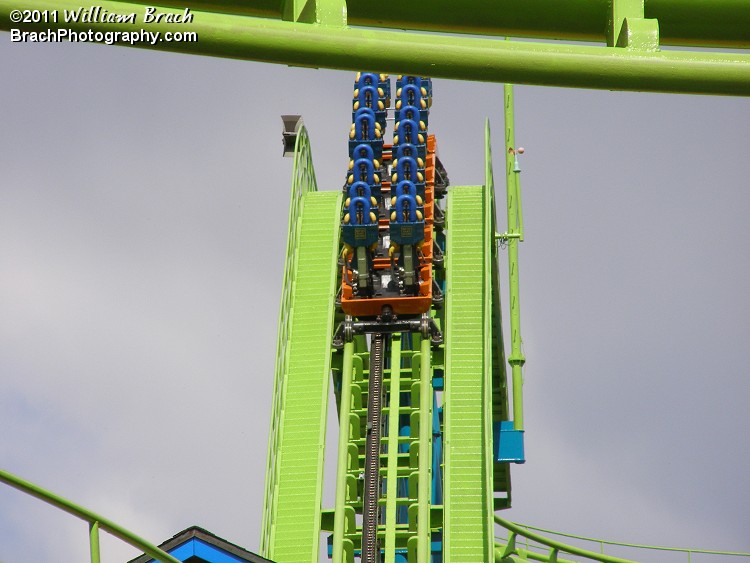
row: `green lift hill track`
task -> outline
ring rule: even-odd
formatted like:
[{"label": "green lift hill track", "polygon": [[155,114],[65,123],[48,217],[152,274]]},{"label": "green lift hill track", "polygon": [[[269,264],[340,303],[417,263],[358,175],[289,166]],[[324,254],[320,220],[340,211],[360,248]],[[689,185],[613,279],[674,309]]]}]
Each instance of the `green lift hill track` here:
[{"label": "green lift hill track", "polygon": [[[398,436],[397,416],[390,416],[381,473],[386,478],[385,521],[379,529],[386,562],[395,562],[397,552],[411,562],[430,561],[431,537],[442,537],[443,561],[478,562],[494,560],[494,510],[511,506],[509,462],[493,462],[493,423],[509,419],[508,392],[500,317],[497,237],[514,246],[519,240],[518,232],[496,235],[494,193],[488,123],[486,134],[486,185],[451,187],[446,198],[445,307],[433,310],[433,316],[444,332],[444,342],[436,347],[418,335],[408,338],[398,333],[387,338],[390,360],[383,377],[389,400],[382,413],[408,414],[412,422],[409,436]],[[355,516],[363,510],[356,483],[364,461],[360,452],[367,409],[366,395],[370,352],[365,337],[357,337],[340,351],[332,348],[332,336],[337,314],[335,303],[341,203],[339,192],[317,192],[307,132],[300,129],[295,154],[288,248],[279,330],[276,376],[268,456],[267,489],[261,548],[265,556],[280,563],[317,560],[321,532],[330,533],[333,562],[352,562],[361,545],[361,529]],[[321,511],[327,409],[336,407],[339,424],[335,508]],[[443,458],[441,462],[443,502],[432,503],[432,424],[435,408],[442,409]],[[517,175],[508,159],[511,214],[517,218]],[[417,515],[415,527],[396,523],[396,510],[405,510]],[[408,493],[397,494],[396,484],[399,478],[408,480]],[[334,385],[336,404],[328,405],[329,385]],[[512,91],[507,88],[508,111],[512,113]],[[400,403],[406,391],[412,399],[405,405]],[[517,259],[510,268],[517,272]],[[505,138],[512,142],[510,129]],[[521,419],[515,426],[522,431]]]}]

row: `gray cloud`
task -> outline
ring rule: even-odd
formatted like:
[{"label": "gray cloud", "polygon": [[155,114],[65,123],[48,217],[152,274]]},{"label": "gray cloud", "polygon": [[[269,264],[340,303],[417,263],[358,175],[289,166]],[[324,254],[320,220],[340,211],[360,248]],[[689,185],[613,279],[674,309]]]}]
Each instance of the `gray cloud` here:
[{"label": "gray cloud", "polygon": [[[0,412],[2,466],[98,511],[157,542],[194,523],[254,550],[258,545],[278,305],[285,243],[291,161],[280,158],[280,113],[302,113],[310,131],[320,188],[337,189],[343,180],[352,74],[86,45],[19,45],[0,42],[0,71],[8,78],[0,96],[5,111],[0,136]],[[523,325],[526,356],[527,465],[514,468],[514,519],[564,531],[629,541],[750,551],[746,522],[750,468],[747,366],[749,244],[745,217],[750,208],[745,128],[750,112],[746,99],[630,94],[521,87],[517,88],[517,140],[528,149],[522,160],[526,240],[521,249]],[[431,127],[438,136],[441,156],[455,185],[484,182],[483,129],[486,115],[493,120],[496,178],[502,188],[502,89],[497,85],[436,81]],[[7,563],[86,558],[86,528],[0,487],[0,558]],[[109,560],[121,561],[133,553],[108,541]]]}]

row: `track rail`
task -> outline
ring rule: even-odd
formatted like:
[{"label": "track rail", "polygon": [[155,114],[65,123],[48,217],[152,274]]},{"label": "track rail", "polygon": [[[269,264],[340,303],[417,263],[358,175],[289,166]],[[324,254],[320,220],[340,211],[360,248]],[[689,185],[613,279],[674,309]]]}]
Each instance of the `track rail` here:
[{"label": "track rail", "polygon": [[[335,10],[308,10],[315,5],[327,2],[305,2],[304,14],[315,13],[324,25],[224,13],[214,2],[195,2],[194,22],[189,24],[189,31],[197,34],[198,41],[136,43],[136,47],[309,67],[348,70],[384,67],[396,72],[442,78],[613,90],[737,95],[750,96],[750,55],[743,53],[632,49],[547,42],[502,41],[459,34],[448,36],[431,33],[403,31],[403,26],[378,30],[346,25],[344,2]],[[743,2],[724,0],[714,9],[714,2],[694,1],[683,3],[700,8],[676,17],[692,28],[708,27],[718,39],[727,37],[727,26],[737,22],[740,35],[732,43],[747,47],[746,27],[741,27],[747,10]],[[42,22],[23,25],[24,31],[43,31],[65,27],[77,33],[123,31],[132,25],[101,22],[63,23]],[[77,0],[27,0],[22,7],[27,10],[78,10],[81,6]],[[113,14],[143,13],[143,4],[100,0],[96,4]],[[0,0],[0,31],[15,28],[9,14],[19,6],[16,0]],[[162,22],[143,24],[145,30],[162,34],[187,31],[182,24]],[[420,10],[420,16],[447,13],[453,22],[453,13],[418,1],[412,8]],[[519,10],[502,10],[501,18],[512,17],[514,12],[528,15],[527,4],[518,2]],[[462,12],[471,14],[479,21],[486,21],[485,17],[461,3],[455,3]],[[677,10],[673,1],[657,17],[667,20]],[[575,15],[583,4],[602,6],[604,1],[575,2],[576,8],[567,11]],[[381,6],[374,10],[368,7],[378,20],[392,11]],[[604,33],[608,26],[603,17],[592,26]],[[158,11],[183,12],[188,2],[175,9],[159,7]],[[702,10],[713,10],[710,17],[704,17]],[[662,39],[667,39],[667,26],[663,26]],[[557,30],[550,35],[558,39],[562,36]],[[259,2],[250,4],[268,6],[269,2]],[[216,12],[197,8],[211,6]]]},{"label": "track rail", "polygon": [[372,335],[370,355],[370,360],[366,447],[364,494],[362,546],[361,563],[377,563],[380,559],[380,550],[377,535],[379,519],[380,477],[380,464],[382,420],[383,378],[385,338],[383,334],[378,333]]}]

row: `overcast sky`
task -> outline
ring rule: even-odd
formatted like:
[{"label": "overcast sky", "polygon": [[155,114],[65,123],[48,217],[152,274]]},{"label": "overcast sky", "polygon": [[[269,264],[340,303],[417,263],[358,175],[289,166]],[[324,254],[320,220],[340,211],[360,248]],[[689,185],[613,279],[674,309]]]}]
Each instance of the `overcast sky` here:
[{"label": "overcast sky", "polygon": [[[11,44],[5,32],[0,39],[0,313],[0,466],[103,514],[157,543],[194,523],[252,550],[258,549],[278,312],[292,160],[281,158],[281,113],[302,113],[309,129],[320,189],[338,189],[344,179],[353,74],[91,45]],[[526,464],[513,468],[513,520],[572,533],[640,543],[750,551],[750,373],[750,270],[748,129],[750,104],[747,99],[517,87],[516,138],[524,147],[522,183],[526,240],[521,247],[522,327],[526,357]],[[493,122],[496,176],[502,193],[502,85],[435,80],[430,126],[453,185],[481,184],[484,176],[483,126],[486,116]],[[0,487],[0,560],[6,563],[87,561],[87,526],[11,489]],[[121,562],[137,552],[105,540],[105,561]]]}]

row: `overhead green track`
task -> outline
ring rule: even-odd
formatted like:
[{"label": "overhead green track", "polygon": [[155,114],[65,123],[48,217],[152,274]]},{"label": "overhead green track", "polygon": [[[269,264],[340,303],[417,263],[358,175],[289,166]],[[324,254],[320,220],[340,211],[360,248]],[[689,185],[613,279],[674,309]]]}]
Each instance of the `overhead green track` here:
[{"label": "overhead green track", "polygon": [[368,0],[261,0],[250,2],[243,0],[208,0],[189,2],[178,0],[160,0],[159,5],[180,9],[189,6],[202,11],[311,23],[349,24],[355,26],[490,35],[600,42],[605,40],[607,22],[614,6],[621,5],[627,9],[642,6],[644,17],[659,19],[662,44],[705,47],[747,47],[750,42],[750,14],[743,0],[573,0],[505,0],[499,9],[489,9],[486,0],[440,0],[404,2],[397,0],[380,0],[376,10]]},{"label": "overhead green track", "polygon": [[[571,38],[598,41],[609,46],[563,44],[554,42],[503,42],[496,39],[455,33],[451,35],[402,31],[402,20],[383,18],[387,13],[410,13],[378,5],[377,9],[361,1],[347,5],[341,0],[320,0],[248,3],[162,0],[154,8],[161,13],[184,14],[185,7],[193,10],[191,23],[144,23],[144,4],[109,0],[98,1],[96,5],[113,14],[137,14],[136,23],[64,22],[12,23],[11,13],[18,8],[16,0],[0,0],[0,30],[45,31],[59,27],[79,32],[116,31],[187,32],[195,33],[197,40],[138,42],[137,47],[302,66],[347,69],[377,68],[399,73],[472,80],[604,89],[715,94],[750,95],[750,54],[661,50],[661,44],[746,48],[750,45],[750,11],[743,1],[655,0],[579,0],[564,3],[551,0],[512,1],[499,10],[477,0],[458,3],[417,1],[408,8],[419,14],[414,25],[436,31],[518,35],[548,39]],[[28,0],[23,7],[28,10],[75,11],[82,7],[74,0]],[[385,29],[375,30],[350,24],[374,25],[377,19]]]}]

